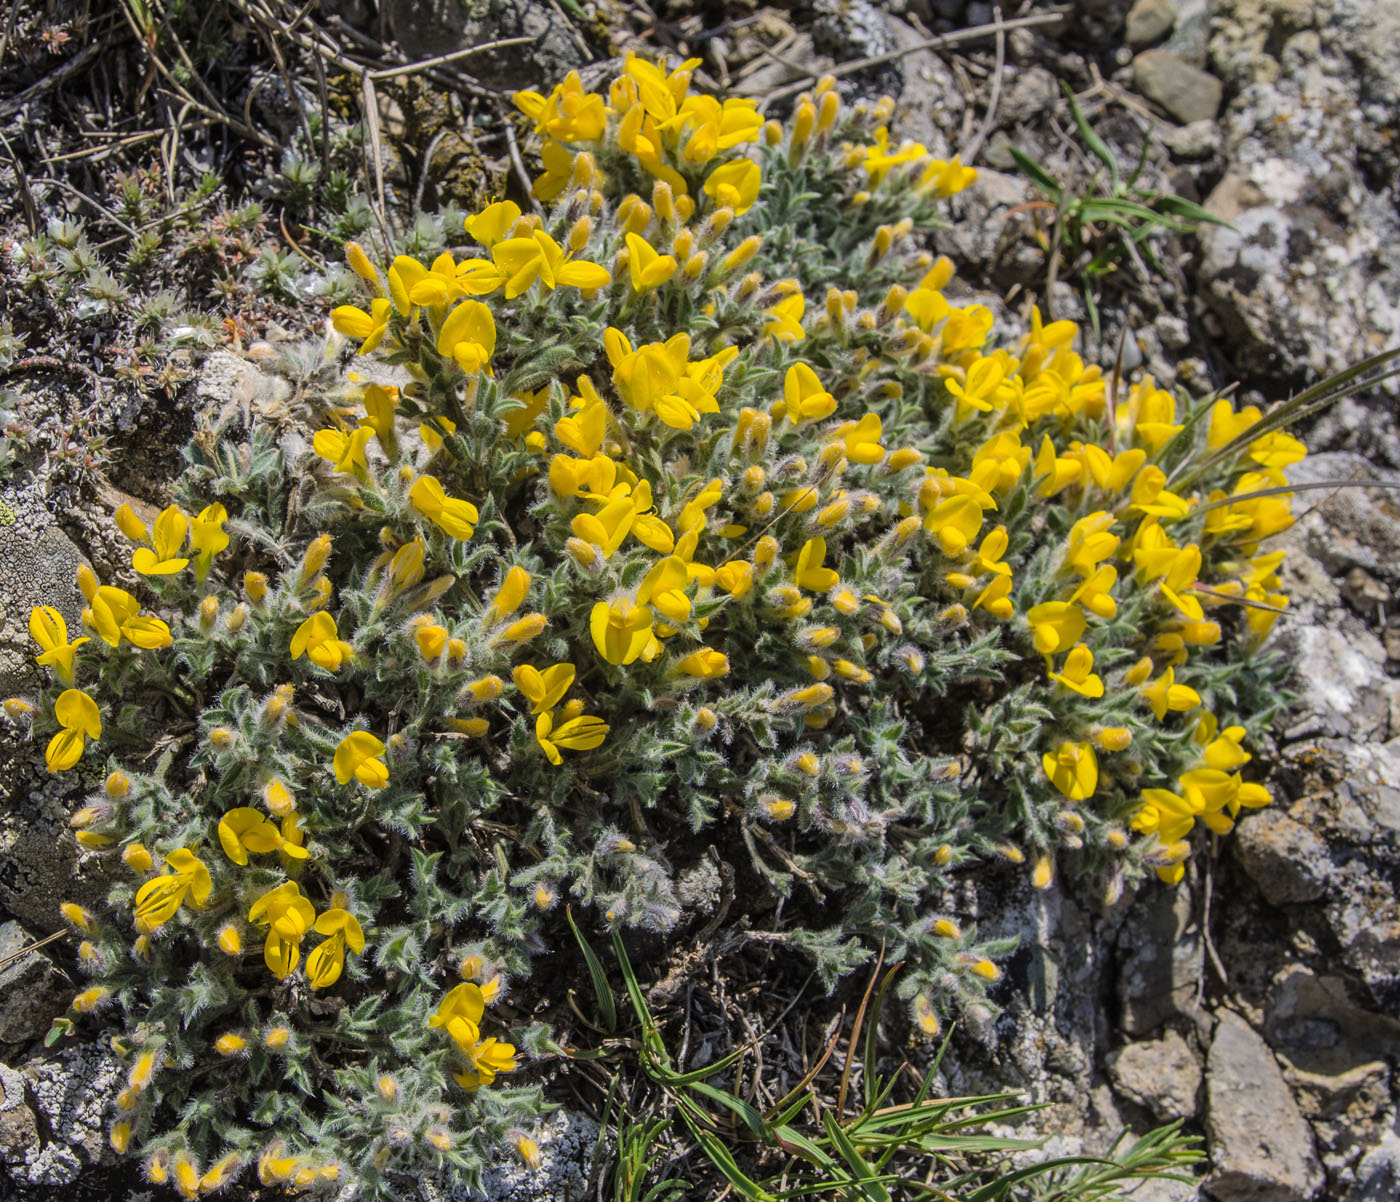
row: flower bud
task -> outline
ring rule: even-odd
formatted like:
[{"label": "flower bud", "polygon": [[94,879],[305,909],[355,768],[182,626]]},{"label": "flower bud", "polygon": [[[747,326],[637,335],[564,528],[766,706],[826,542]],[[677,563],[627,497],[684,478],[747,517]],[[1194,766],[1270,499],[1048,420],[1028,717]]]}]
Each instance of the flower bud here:
[{"label": "flower bud", "polygon": [[244,627],[248,619],[250,611],[248,605],[243,602],[239,602],[230,613],[224,625],[228,633],[237,633]]},{"label": "flower bud", "polygon": [[268,578],[264,573],[256,571],[249,571],[244,573],[243,582],[243,590],[249,602],[255,607],[260,607],[266,597],[268,585]]},{"label": "flower bud", "polygon": [[219,609],[219,602],[217,597],[210,595],[202,599],[198,611],[198,620],[201,631],[207,634],[211,632],[217,620]]},{"label": "flower bud", "polygon": [[142,845],[137,842],[126,846],[123,850],[121,858],[126,865],[135,872],[142,874],[149,872],[152,868],[154,863],[151,853]]},{"label": "flower bud", "polygon": [[90,604],[96,595],[99,583],[92,569],[85,563],[80,563],[76,570],[76,583],[85,600]]}]

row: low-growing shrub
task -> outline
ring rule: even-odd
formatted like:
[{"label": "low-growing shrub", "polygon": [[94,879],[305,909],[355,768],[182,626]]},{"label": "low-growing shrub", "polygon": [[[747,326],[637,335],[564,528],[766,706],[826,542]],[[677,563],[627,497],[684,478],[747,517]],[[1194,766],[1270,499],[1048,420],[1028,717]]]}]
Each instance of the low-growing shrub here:
[{"label": "low-growing shrub", "polygon": [[1276,670],[1259,648],[1285,601],[1265,539],[1290,523],[1281,469],[1304,455],[1302,445],[1226,401],[1180,401],[1146,377],[1129,385],[1080,360],[1073,324],[1032,319],[1023,338],[995,348],[991,310],[956,292],[950,267],[919,240],[976,172],[889,137],[890,102],[847,108],[826,80],[780,126],[747,103],[691,93],[689,71],[632,58],[604,96],[569,78],[551,93],[516,98],[544,138],[539,215],[502,200],[465,221],[471,254],[377,264],[352,243],[347,256],[368,295],[331,318],[360,356],[301,457],[259,425],[242,442],[204,431],[173,504],[150,525],[124,507],[115,520],[134,545],[132,591],[82,573],[83,630],[69,632],[56,608],[36,608],[31,627],[53,687],[6,710],[45,745],[49,769],[106,774],[72,825],[120,879],[100,913],[67,907],[90,982],[63,1023],[110,1022],[130,1077],[111,1124],[111,1142],[190,1198],[245,1174],[293,1188],[361,1187],[364,1197],[402,1197],[420,1173],[443,1169],[472,1184],[501,1150],[524,1149],[543,1102],[527,1063],[563,1051],[543,1024],[502,1020],[505,995],[532,1011],[532,963],[572,946],[561,904],[572,898],[598,927],[666,932],[680,920],[676,873],[715,847],[750,889],[793,898],[771,937],[813,958],[827,987],[884,945],[914,1030],[934,1036],[947,1015],[979,1007],[1008,950],[940,907],[950,881],[988,861],[1020,863],[1038,889],[1069,865],[1112,898],[1146,872],[1179,882],[1198,824],[1220,833],[1269,794],[1246,778],[1248,732],[1277,706]]}]

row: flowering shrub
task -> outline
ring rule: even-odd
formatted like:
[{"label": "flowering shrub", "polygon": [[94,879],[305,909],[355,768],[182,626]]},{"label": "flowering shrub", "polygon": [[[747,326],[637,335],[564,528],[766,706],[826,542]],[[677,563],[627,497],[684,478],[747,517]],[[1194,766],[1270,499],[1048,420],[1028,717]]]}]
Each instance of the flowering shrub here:
[{"label": "flowering shrub", "polygon": [[555,910],[571,896],[605,926],[666,932],[681,918],[674,878],[711,845],[724,848],[747,887],[795,897],[782,938],[812,957],[828,985],[885,942],[916,1031],[980,1000],[1006,951],[938,907],[952,876],[987,860],[1022,864],[1041,889],[1063,862],[1100,879],[1110,901],[1146,872],[1179,882],[1197,825],[1219,833],[1269,794],[1245,778],[1247,732],[1275,705],[1262,641],[1285,602],[1265,539],[1291,521],[1281,472],[1304,448],[1226,401],[1183,403],[1148,379],[1115,382],[1076,355],[1074,324],[1039,320],[1014,345],[995,347],[990,309],[955,294],[950,264],[922,250],[918,236],[976,172],[888,136],[889,102],[846,109],[827,80],[782,124],[689,90],[690,69],[631,59],[603,97],[571,76],[551,93],[516,97],[544,139],[539,216],[503,200],[466,220],[471,254],[376,264],[354,243],[346,249],[368,298],[331,316],[371,371],[330,395],[309,455],[295,462],[259,427],[241,448],[197,439],[176,500],[150,527],[124,506],[115,521],[132,543],[132,592],[81,573],[84,633],[73,639],[58,609],[36,608],[30,627],[54,688],[6,711],[43,741],[52,772],[99,769],[106,780],[72,821],[80,844],[122,863],[102,913],[67,907],[91,981],[72,1009],[110,1012],[131,1070],[110,1129],[113,1147],[145,1155],[149,1177],[194,1198],[246,1173],[297,1190],[358,1182],[367,1197],[401,1197],[413,1176],[436,1166],[472,1181],[503,1144],[530,1161],[539,1089],[511,1083],[528,1058],[561,1052],[544,1026],[502,1018],[506,993],[529,999],[532,961],[570,946]]}]

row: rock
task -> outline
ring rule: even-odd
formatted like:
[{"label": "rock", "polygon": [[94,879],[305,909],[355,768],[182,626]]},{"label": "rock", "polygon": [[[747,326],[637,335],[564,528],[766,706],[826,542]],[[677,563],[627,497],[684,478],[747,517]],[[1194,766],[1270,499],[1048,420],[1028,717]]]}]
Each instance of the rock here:
[{"label": "rock", "polygon": [[1223,86],[1218,79],[1168,51],[1148,50],[1137,55],[1133,61],[1133,84],[1138,92],[1161,107],[1182,124],[1211,119],[1218,113],[1223,95]]},{"label": "rock", "polygon": [[1358,975],[1381,1008],[1391,1012],[1400,1006],[1400,907],[1391,877],[1396,859],[1393,846],[1387,863],[1370,864],[1361,859],[1351,859],[1337,868],[1324,914],[1329,928],[1341,949],[1342,963]]},{"label": "rock", "polygon": [[1192,919],[1190,894],[1185,890],[1173,890],[1149,884],[1134,902],[1118,936],[1119,966],[1118,992],[1122,1006],[1121,1026],[1130,1036],[1150,1033],[1174,1015],[1187,1013],[1194,1000],[1205,953],[1198,927]]},{"label": "rock", "polygon": [[106,1139],[107,1112],[124,1079],[120,1065],[110,1053],[95,1044],[68,1049],[55,1058],[33,1060],[18,1070],[0,1064],[0,1157],[13,1181],[22,1187],[59,1187],[71,1185],[85,1169],[116,1161]]},{"label": "rock", "polygon": [[1315,1074],[1291,1068],[1284,1072],[1301,1112],[1311,1125],[1325,1166],[1333,1171],[1356,1160],[1359,1153],[1379,1141],[1391,1118],[1389,1069],[1382,1060],[1360,1064],[1336,1075]]},{"label": "rock", "polygon": [[17,921],[0,923],[0,962],[10,960],[0,968],[0,1045],[26,1045],[45,1034],[53,1016],[64,1008],[65,990],[47,958],[38,952],[17,953],[36,941]]},{"label": "rock", "polygon": [[379,7],[403,50],[416,61],[495,41],[518,37],[532,37],[535,42],[473,55],[461,64],[463,70],[502,88],[549,88],[571,70],[582,67],[589,59],[585,48],[561,11],[536,0],[477,0],[469,4],[459,0],[387,0]]},{"label": "rock", "polygon": [[1131,1043],[1109,1054],[1107,1062],[1108,1073],[1119,1093],[1147,1109],[1160,1121],[1193,1117],[1197,1110],[1197,1101],[1202,1079],[1201,1069],[1187,1042],[1177,1031],[1168,1029],[1159,1040]]},{"label": "rock", "polygon": [[1400,1193],[1400,1136],[1394,1131],[1386,1131],[1377,1145],[1355,1167],[1352,1186],[1345,1196],[1344,1202],[1392,1202]]},{"label": "rock", "polygon": [[[1290,545],[1300,545],[1334,576],[1341,577],[1358,567],[1371,576],[1394,581],[1400,577],[1400,507],[1395,490],[1374,488],[1340,487],[1315,492],[1305,514],[1288,538]],[[1312,455],[1288,470],[1289,481],[1300,484],[1333,481],[1389,481],[1400,484],[1400,474],[1378,470],[1362,456],[1345,451]]]},{"label": "rock", "polygon": [[1368,1009],[1351,998],[1346,981],[1336,976],[1321,976],[1301,964],[1286,966],[1272,982],[1265,1008],[1263,1031],[1271,1046],[1296,1069],[1324,1076],[1339,1076],[1358,1066],[1400,1054],[1400,1024],[1394,1017]]},{"label": "rock", "polygon": [[1209,1052],[1206,1081],[1208,1108],[1206,1128],[1214,1171],[1206,1187],[1221,1202],[1303,1202],[1316,1196],[1324,1181],[1314,1150],[1312,1133],[1284,1081],[1283,1074],[1263,1039],[1241,1017],[1224,1010],[1220,1014]]},{"label": "rock", "polygon": [[1198,161],[1208,159],[1219,153],[1221,142],[1220,132],[1217,123],[1210,119],[1203,119],[1166,131],[1163,136],[1164,143],[1176,160]]},{"label": "rock", "polygon": [[1238,824],[1232,845],[1245,870],[1259,887],[1270,904],[1280,906],[1309,902],[1322,896],[1331,867],[1329,848],[1325,842],[1300,823],[1275,809],[1264,809],[1248,816]]},{"label": "rock", "polygon": [[454,1186],[436,1196],[444,1202],[478,1202],[483,1196],[495,1202],[563,1202],[585,1197],[599,1135],[598,1124],[586,1114],[568,1109],[553,1110],[530,1135],[537,1141],[541,1159],[540,1166],[534,1170],[522,1165],[495,1166],[484,1175],[482,1193],[477,1193],[464,1186]]},{"label": "rock", "polygon": [[1127,44],[1135,50],[1144,48],[1162,39],[1171,31],[1176,19],[1177,7],[1174,0],[1137,0],[1127,14],[1124,36]]},{"label": "rock", "polygon": [[75,584],[75,572],[84,557],[53,519],[38,487],[32,486],[0,493],[3,510],[15,518],[7,524],[0,521],[0,697],[34,690],[43,680],[32,659],[37,652],[28,634],[29,615],[34,605],[52,605],[62,613],[72,638],[82,633],[80,624],[81,598]]}]

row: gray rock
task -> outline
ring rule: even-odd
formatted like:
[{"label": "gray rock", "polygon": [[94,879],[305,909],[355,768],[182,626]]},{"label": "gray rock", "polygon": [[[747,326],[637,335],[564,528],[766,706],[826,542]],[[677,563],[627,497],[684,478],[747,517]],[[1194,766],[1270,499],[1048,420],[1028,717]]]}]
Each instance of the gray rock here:
[{"label": "gray rock", "polygon": [[1223,95],[1223,85],[1212,75],[1168,51],[1148,50],[1137,55],[1133,61],[1133,85],[1142,95],[1160,106],[1182,124],[1214,118],[1218,113]]},{"label": "gray rock", "polygon": [[1340,946],[1342,963],[1360,977],[1379,1006],[1391,1012],[1400,1004],[1400,905],[1390,878],[1396,859],[1393,848],[1385,862],[1369,863],[1359,858],[1352,858],[1337,868],[1324,913],[1329,928]]},{"label": "gray rock", "polygon": [[107,1142],[106,1117],[123,1080],[120,1062],[98,1045],[85,1045],[68,1049],[55,1058],[30,1061],[18,1071],[0,1064],[0,1156],[11,1178],[22,1187],[69,1186],[87,1168],[113,1163],[115,1158]]},{"label": "gray rock", "polygon": [[535,1130],[528,1133],[536,1142],[540,1152],[540,1166],[534,1169],[515,1164],[494,1167],[484,1175],[482,1195],[459,1186],[451,1187],[436,1195],[444,1202],[480,1202],[483,1196],[494,1202],[563,1202],[584,1197],[599,1136],[598,1124],[586,1114],[568,1109],[552,1111]]},{"label": "gray rock", "polygon": [[1202,1076],[1201,1069],[1187,1041],[1176,1031],[1168,1029],[1159,1040],[1131,1043],[1111,1053],[1107,1060],[1108,1073],[1119,1093],[1147,1109],[1162,1122],[1196,1115]]},{"label": "gray rock", "polygon": [[1353,1184],[1345,1196],[1345,1202],[1392,1202],[1400,1193],[1400,1136],[1394,1131],[1386,1131],[1380,1141],[1355,1167]]},{"label": "gray rock", "polygon": [[1272,905],[1281,906],[1313,901],[1322,896],[1331,869],[1330,852],[1326,843],[1303,825],[1276,809],[1264,809],[1246,817],[1237,826],[1233,843],[1235,853],[1248,873]]},{"label": "gray rock", "polygon": [[[1326,567],[1331,575],[1340,577],[1359,567],[1372,576],[1392,581],[1400,577],[1400,493],[1386,488],[1340,487],[1313,492],[1306,514],[1298,523],[1296,534],[1290,532],[1289,544],[1299,545]],[[1361,456],[1347,451],[1312,455],[1288,470],[1290,482],[1305,483],[1336,481],[1388,481],[1400,483],[1400,474],[1379,470]]]},{"label": "gray rock", "polygon": [[1206,1082],[1208,1105],[1206,1127],[1214,1170],[1206,1186],[1220,1202],[1305,1202],[1317,1194],[1325,1180],[1315,1154],[1312,1133],[1285,1083],[1281,1069],[1262,1038],[1243,1019],[1229,1011],[1221,1011],[1210,1049]]},{"label": "gray rock", "polygon": [[0,740],[0,781],[5,781],[7,805],[0,806],[0,905],[31,929],[46,933],[57,928],[59,903],[70,900],[89,907],[101,903],[111,884],[104,855],[80,850],[67,823],[86,791],[98,784],[101,769],[81,768],[57,776],[46,772],[40,741],[5,738]]},{"label": "gray rock", "polygon": [[1198,161],[1208,159],[1219,153],[1221,144],[1220,130],[1216,122],[1210,119],[1204,119],[1166,131],[1162,138],[1175,160]]},{"label": "gray rock", "polygon": [[1359,1064],[1335,1075],[1314,1074],[1291,1068],[1284,1073],[1304,1116],[1311,1124],[1324,1166],[1333,1174],[1356,1161],[1360,1153],[1377,1144],[1388,1127],[1391,1118],[1390,1073],[1385,1063],[1380,1060]]},{"label": "gray rock", "polygon": [[1128,45],[1134,49],[1142,49],[1166,37],[1171,31],[1177,17],[1177,6],[1174,0],[1137,0],[1127,14],[1124,37]]},{"label": "gray rock", "polygon": [[1130,1035],[1149,1034],[1174,1015],[1187,1013],[1194,1000],[1205,953],[1198,926],[1192,919],[1190,893],[1148,884],[1133,904],[1118,936],[1119,966],[1118,992],[1122,1005],[1121,1026]]},{"label": "gray rock", "polygon": [[1338,1076],[1357,1066],[1400,1054],[1400,1021],[1362,1005],[1351,998],[1346,981],[1336,976],[1321,976],[1300,964],[1292,964],[1280,972],[1272,984],[1266,1004],[1263,1030],[1270,1044],[1297,1070],[1325,1076]]},{"label": "gray rock", "polygon": [[461,65],[469,74],[491,81],[493,86],[511,88],[551,86],[570,70],[584,66],[587,51],[560,11],[536,0],[386,0],[381,9],[402,49],[414,59],[423,59],[490,42],[516,37],[532,37],[535,42],[472,56]]},{"label": "gray rock", "polygon": [[0,493],[0,518],[8,512],[14,520],[0,520],[0,698],[34,690],[44,679],[32,661],[38,651],[28,635],[28,621],[33,605],[52,605],[64,615],[71,639],[83,633],[79,620],[82,601],[75,583],[75,571],[85,558],[53,519],[37,486]]},{"label": "gray rock", "polygon": [[19,953],[36,940],[17,922],[9,921],[0,925],[0,963],[9,960],[0,967],[0,1045],[27,1045],[44,1034],[53,1016],[64,1008],[65,990],[47,958],[40,952]]}]

